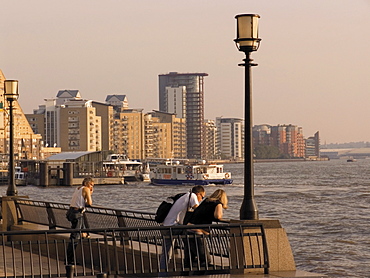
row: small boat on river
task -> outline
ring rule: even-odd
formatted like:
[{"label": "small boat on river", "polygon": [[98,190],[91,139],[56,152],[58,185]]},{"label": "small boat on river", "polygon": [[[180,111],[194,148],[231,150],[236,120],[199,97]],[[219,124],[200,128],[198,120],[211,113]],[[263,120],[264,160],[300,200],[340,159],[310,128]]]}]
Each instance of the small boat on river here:
[{"label": "small boat on river", "polygon": [[213,164],[208,164],[203,160],[201,164],[181,164],[178,162],[173,163],[167,162],[166,164],[157,166],[150,171],[151,184],[155,185],[210,185],[217,184],[221,185],[232,184],[231,173],[223,171],[223,165]]},{"label": "small boat on river", "polygon": [[128,159],[127,155],[121,154],[111,154],[107,156],[106,161],[103,161],[103,169],[106,173],[106,177],[116,177],[120,176],[124,178],[125,182],[128,181],[136,181],[141,180],[141,176],[142,162],[137,161]]}]

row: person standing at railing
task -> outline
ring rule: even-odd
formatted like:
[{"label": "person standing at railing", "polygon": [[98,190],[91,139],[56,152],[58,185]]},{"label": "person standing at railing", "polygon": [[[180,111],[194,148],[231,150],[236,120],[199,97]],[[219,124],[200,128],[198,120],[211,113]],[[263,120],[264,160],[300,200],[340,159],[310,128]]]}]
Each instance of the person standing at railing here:
[{"label": "person standing at railing", "polygon": [[[191,191],[185,194],[175,201],[163,223],[161,224],[164,226],[169,226],[182,225],[185,215],[189,208],[194,209],[198,206],[200,202],[205,196],[205,190],[203,186],[199,185],[193,187]],[[173,236],[181,235],[183,231],[179,229],[174,229],[171,234],[169,230],[162,230],[162,234],[164,239],[162,246],[162,253],[160,259],[160,276],[166,276],[166,273],[162,271],[166,270],[170,260],[171,254],[171,248],[174,242]]]},{"label": "person standing at railing", "polygon": [[[194,211],[192,216],[189,220],[188,225],[212,224],[214,222],[221,220],[223,216],[223,209],[227,209],[228,201],[227,196],[225,191],[221,189],[217,189],[213,194],[202,202]],[[205,240],[205,236],[209,235],[210,231],[207,229],[191,229],[187,230],[188,238],[184,240],[184,266],[187,268],[195,262],[197,262],[196,258],[199,254],[198,260],[199,258],[200,267],[204,267],[211,264],[211,260]],[[189,255],[189,250],[190,252],[190,258]]]},{"label": "person standing at railing", "polygon": [[[84,216],[85,208],[92,205],[92,198],[94,183],[94,179],[88,177],[83,180],[82,185],[76,188],[72,196],[70,207],[66,215],[67,219],[71,222],[71,229],[85,229]],[[79,239],[81,234],[82,238],[87,238],[90,236],[86,233],[74,232],[70,234],[70,241],[68,245],[67,252],[67,265],[74,265],[74,251],[78,244]]]}]

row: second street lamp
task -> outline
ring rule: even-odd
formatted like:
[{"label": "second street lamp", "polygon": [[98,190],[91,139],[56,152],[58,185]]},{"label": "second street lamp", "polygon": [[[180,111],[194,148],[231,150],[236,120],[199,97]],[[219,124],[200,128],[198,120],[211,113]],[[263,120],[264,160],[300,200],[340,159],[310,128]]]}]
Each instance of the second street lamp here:
[{"label": "second street lamp", "polygon": [[16,188],[15,180],[15,176],[14,169],[15,171],[14,158],[14,127],[13,106],[13,102],[17,100],[19,95],[18,92],[18,80],[5,80],[4,85],[4,95],[9,104],[9,123],[10,127],[9,130],[9,169],[8,174],[9,172],[9,183],[7,191],[7,196],[17,196],[18,192]]},{"label": "second street lamp", "polygon": [[254,177],[253,154],[253,144],[252,129],[253,125],[252,116],[252,102],[251,69],[252,66],[258,65],[251,62],[253,61],[250,57],[251,52],[257,50],[261,40],[258,36],[258,20],[260,16],[255,14],[240,14],[235,17],[237,20],[237,38],[234,40],[237,46],[238,50],[244,52],[246,56],[243,64],[239,65],[245,67],[245,102],[244,145],[244,196],[242,205],[240,209],[240,220],[256,220],[259,218],[254,196]]}]

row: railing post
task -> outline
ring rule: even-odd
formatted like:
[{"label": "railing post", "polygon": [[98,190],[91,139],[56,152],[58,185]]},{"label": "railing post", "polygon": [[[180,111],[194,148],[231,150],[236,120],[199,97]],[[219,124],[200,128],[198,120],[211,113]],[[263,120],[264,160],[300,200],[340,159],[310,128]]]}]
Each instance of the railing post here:
[{"label": "railing post", "polygon": [[240,227],[231,227],[230,230],[230,273],[235,274],[240,274],[244,273],[244,267],[246,263],[245,260],[244,244],[242,231],[242,227],[238,226]]},{"label": "railing post", "polygon": [[1,207],[2,213],[2,231],[6,231],[10,230],[10,227],[15,224],[19,224],[18,223],[17,211],[15,201],[15,197],[9,196],[10,197],[4,196],[2,198],[2,209]]},{"label": "railing post", "polygon": [[66,277],[69,278],[73,278],[75,269],[75,265],[67,265],[65,266],[66,270]]},{"label": "railing post", "polygon": [[[120,227],[126,227],[125,221],[124,220],[124,216],[123,216],[121,211],[117,210],[114,212],[116,212],[118,225]],[[120,242],[123,246],[124,244],[125,246],[124,237],[127,236],[127,232],[120,231]]]}]

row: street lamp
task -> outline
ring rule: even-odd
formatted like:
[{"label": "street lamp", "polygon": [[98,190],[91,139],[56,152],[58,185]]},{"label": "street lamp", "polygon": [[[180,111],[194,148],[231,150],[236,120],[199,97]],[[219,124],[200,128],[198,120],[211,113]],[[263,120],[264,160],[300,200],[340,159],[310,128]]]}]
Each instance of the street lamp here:
[{"label": "street lamp", "polygon": [[7,196],[17,196],[18,192],[16,188],[15,180],[14,165],[14,129],[13,106],[13,102],[19,98],[18,89],[18,80],[5,80],[4,85],[4,95],[6,99],[9,103],[9,114],[10,118],[9,125],[10,123],[9,142],[9,185],[7,191]]},{"label": "street lamp", "polygon": [[237,38],[234,40],[239,51],[244,52],[246,56],[243,63],[238,66],[245,66],[245,117],[244,148],[245,152],[244,159],[244,197],[242,205],[240,209],[240,220],[258,220],[258,211],[254,197],[254,172],[253,159],[252,128],[253,124],[252,117],[251,71],[251,66],[257,66],[250,57],[251,52],[257,50],[261,40],[258,36],[258,20],[260,16],[256,14],[241,14],[234,17],[237,19]]}]

